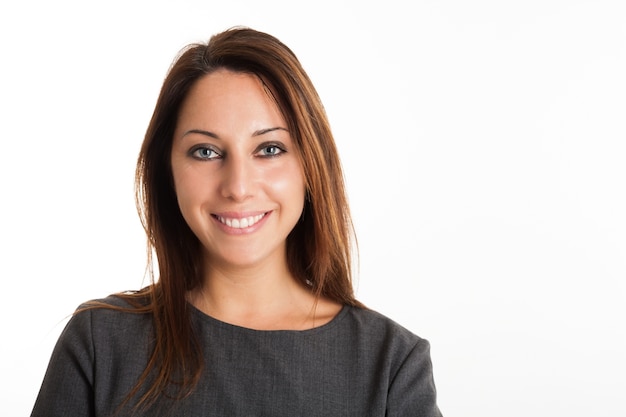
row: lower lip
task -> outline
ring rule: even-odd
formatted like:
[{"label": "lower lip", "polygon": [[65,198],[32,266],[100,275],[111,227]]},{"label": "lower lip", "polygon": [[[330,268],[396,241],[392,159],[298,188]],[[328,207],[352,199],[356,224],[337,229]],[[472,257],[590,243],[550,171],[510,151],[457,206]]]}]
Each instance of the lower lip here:
[{"label": "lower lip", "polygon": [[266,212],[263,218],[253,225],[245,228],[234,228],[227,225],[221,222],[214,216],[211,216],[215,222],[222,231],[228,234],[235,235],[244,235],[248,234],[253,233],[262,227],[272,213],[271,210],[270,212]]}]

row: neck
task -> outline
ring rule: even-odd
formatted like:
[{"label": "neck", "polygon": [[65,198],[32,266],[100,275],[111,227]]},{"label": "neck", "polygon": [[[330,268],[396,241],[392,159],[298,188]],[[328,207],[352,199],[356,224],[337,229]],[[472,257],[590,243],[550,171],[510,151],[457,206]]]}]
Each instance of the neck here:
[{"label": "neck", "polygon": [[299,329],[315,326],[311,322],[315,317],[315,309],[317,302],[310,289],[299,283],[288,270],[286,263],[278,265],[259,265],[247,268],[221,268],[207,265],[205,277],[202,287],[189,293],[189,301],[200,310],[213,317],[225,322],[251,328],[264,329],[288,328]]}]

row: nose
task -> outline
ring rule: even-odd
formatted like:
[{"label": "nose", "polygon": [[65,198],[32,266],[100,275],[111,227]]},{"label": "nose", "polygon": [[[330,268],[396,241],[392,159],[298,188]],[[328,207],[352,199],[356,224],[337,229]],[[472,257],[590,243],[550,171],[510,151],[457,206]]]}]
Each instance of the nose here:
[{"label": "nose", "polygon": [[245,157],[237,156],[232,156],[229,158],[224,158],[221,182],[221,196],[238,202],[243,201],[252,196],[254,187],[254,180],[253,168],[250,161],[247,161]]}]

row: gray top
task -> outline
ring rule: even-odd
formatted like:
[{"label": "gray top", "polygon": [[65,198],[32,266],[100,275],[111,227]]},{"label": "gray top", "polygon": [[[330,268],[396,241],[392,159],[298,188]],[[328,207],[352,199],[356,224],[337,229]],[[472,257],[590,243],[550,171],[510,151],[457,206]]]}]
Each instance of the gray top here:
[{"label": "gray top", "polygon": [[[257,331],[225,323],[208,316],[192,307],[192,319],[200,337],[205,360],[205,370],[197,387],[188,398],[174,402],[164,397],[150,412],[135,414],[149,416],[245,416],[292,417],[317,416],[389,416],[433,417],[441,415],[436,404],[436,395],[429,352],[429,343],[377,312],[347,306],[329,323],[313,329],[301,331]],[[76,314],[68,323],[56,345],[31,417],[84,416],[111,417],[144,370],[150,353],[153,334],[151,315],[119,312],[107,309],[96,309]],[[103,301],[120,306],[126,303],[112,295]],[[119,416],[131,415],[127,408]]]}]

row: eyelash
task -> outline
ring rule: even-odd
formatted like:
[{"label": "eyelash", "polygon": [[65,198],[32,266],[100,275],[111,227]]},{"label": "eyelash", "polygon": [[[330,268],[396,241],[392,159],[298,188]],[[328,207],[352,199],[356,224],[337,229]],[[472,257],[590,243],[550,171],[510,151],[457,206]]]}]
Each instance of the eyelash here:
[{"label": "eyelash", "polygon": [[[222,155],[214,149],[210,147],[200,145],[192,148],[189,152],[190,156],[196,159],[204,161],[207,160],[212,160],[220,158]],[[212,153],[218,156],[202,156],[199,154],[201,152]]]},{"label": "eyelash", "polygon": [[277,157],[286,152],[284,148],[284,147],[281,146],[275,143],[266,143],[268,144],[264,144],[260,147],[259,152],[261,152],[265,151],[269,149],[274,149],[278,152],[277,153],[269,154],[265,154],[261,155],[261,157],[266,158],[272,158]]},{"label": "eyelash", "polygon": [[[203,161],[208,161],[223,158],[224,155],[219,152],[215,149],[211,147],[204,145],[199,145],[194,147],[189,151],[189,155],[194,158]],[[264,143],[256,149],[258,149],[255,154],[261,158],[274,158],[279,156],[286,152],[283,146],[276,143]],[[267,154],[261,153],[270,149],[273,149],[275,153]],[[215,153],[215,156],[204,156],[200,155],[200,151],[206,153],[210,155]]]}]

